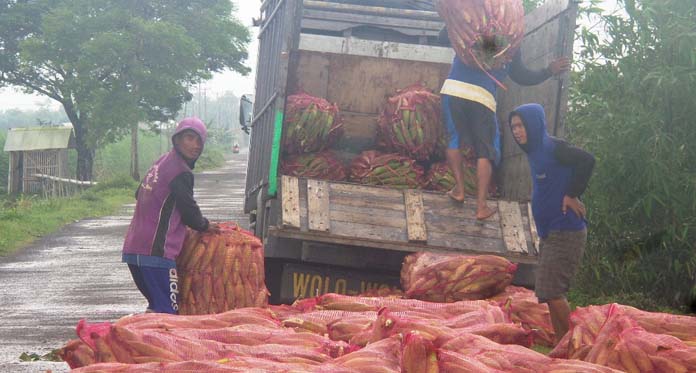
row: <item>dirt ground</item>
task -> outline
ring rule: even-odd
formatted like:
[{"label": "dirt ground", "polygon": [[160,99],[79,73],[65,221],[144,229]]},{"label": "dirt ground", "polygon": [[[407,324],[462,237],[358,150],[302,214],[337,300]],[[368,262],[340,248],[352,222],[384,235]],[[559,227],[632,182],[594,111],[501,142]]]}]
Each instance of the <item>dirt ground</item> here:
[{"label": "dirt ground", "polygon": [[[64,372],[69,370],[67,364],[60,362],[21,362],[19,357],[24,352],[42,355],[62,346],[67,341],[75,337],[75,326],[80,319],[91,321],[112,321],[126,315],[145,311],[146,303],[131,279],[127,266],[120,261],[123,239],[132,215],[133,204],[124,206],[118,215],[94,219],[85,219],[66,226],[54,234],[40,238],[28,247],[10,256],[0,258],[0,372]],[[248,226],[248,218],[243,213],[243,204],[246,164],[246,153],[233,154],[222,169],[198,173],[195,179],[195,196],[205,216],[212,220],[236,221],[243,227]]]}]

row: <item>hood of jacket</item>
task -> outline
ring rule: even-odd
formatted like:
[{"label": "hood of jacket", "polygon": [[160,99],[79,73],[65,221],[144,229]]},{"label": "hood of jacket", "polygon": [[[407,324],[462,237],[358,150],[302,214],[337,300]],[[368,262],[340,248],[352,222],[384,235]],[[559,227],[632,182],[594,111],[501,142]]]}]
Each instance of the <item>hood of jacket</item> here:
[{"label": "hood of jacket", "polygon": [[545,113],[543,107],[538,104],[526,104],[518,107],[509,114],[508,124],[511,124],[512,117],[516,115],[520,117],[526,130],[527,140],[526,144],[518,144],[526,153],[530,154],[542,149],[545,140],[547,140],[549,136],[547,132]]}]

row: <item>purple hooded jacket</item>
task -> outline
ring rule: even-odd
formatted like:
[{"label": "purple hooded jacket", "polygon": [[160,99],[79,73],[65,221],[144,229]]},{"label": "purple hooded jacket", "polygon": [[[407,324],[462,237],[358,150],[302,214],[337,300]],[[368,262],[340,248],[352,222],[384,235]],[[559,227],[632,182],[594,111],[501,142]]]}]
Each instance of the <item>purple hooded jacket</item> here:
[{"label": "purple hooded jacket", "polygon": [[[192,198],[193,180],[192,169],[196,161],[187,162],[175,147],[170,151],[157,160],[149,170],[138,188],[135,212],[127,233],[123,247],[123,261],[132,264],[151,266],[172,266],[182,248],[187,225],[204,232],[208,226],[208,221],[200,215],[200,210]],[[172,137],[172,143],[175,136],[186,130],[194,130],[200,137],[204,145],[208,134],[204,124],[199,118],[186,118],[179,123]]]}]

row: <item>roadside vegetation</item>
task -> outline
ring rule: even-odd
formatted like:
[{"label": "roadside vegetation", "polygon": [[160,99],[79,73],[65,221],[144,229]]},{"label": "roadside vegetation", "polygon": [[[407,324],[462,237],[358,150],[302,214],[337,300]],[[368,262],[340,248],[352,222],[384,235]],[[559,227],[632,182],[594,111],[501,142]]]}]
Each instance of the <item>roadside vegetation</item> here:
[{"label": "roadside vegetation", "polygon": [[568,129],[570,140],[593,153],[597,161],[595,171],[584,199],[588,208],[589,239],[582,269],[576,280],[577,288],[574,296],[577,303],[596,303],[619,302],[648,310],[662,310],[666,307],[687,311],[693,300],[696,281],[696,157],[695,107],[692,100],[696,95],[696,32],[693,21],[696,5],[692,0],[619,1],[626,14],[599,15],[589,8],[595,20],[593,28],[580,30],[578,44],[582,47],[572,87]]},{"label": "roadside vegetation", "polygon": [[[130,139],[127,138],[107,146],[97,152],[94,169],[96,178],[99,184],[69,198],[44,198],[38,195],[24,195],[8,197],[6,193],[8,164],[6,152],[0,153],[0,181],[2,185],[0,199],[0,256],[11,254],[20,248],[45,235],[56,231],[66,224],[82,219],[109,215],[118,212],[124,204],[134,202],[133,196],[138,184],[128,175],[130,154]],[[168,135],[159,136],[150,132],[143,132],[140,137],[141,161],[141,175],[145,174],[150,165],[164,152],[169,151],[170,140]],[[220,167],[224,162],[223,146],[213,140],[207,145],[196,167],[196,171]],[[0,150],[4,146],[5,132],[0,132]],[[73,158],[71,169],[76,167]]]}]

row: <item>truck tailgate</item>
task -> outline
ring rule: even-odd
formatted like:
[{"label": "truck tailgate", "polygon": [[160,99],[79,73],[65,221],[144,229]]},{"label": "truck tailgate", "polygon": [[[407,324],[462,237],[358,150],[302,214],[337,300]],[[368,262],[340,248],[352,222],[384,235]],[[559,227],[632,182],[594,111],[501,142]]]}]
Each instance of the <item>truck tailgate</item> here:
[{"label": "truck tailgate", "polygon": [[463,203],[456,203],[444,194],[418,190],[397,190],[388,188],[283,176],[281,182],[281,220],[278,225],[270,228],[269,233],[280,237],[343,245],[360,246],[408,252],[427,251],[451,252],[469,254],[491,254],[503,256],[514,262],[523,263],[536,263],[538,239],[528,203],[511,202],[502,200],[488,201],[492,205],[497,205],[498,213],[486,221],[480,222],[475,219],[475,201],[472,196]]}]

